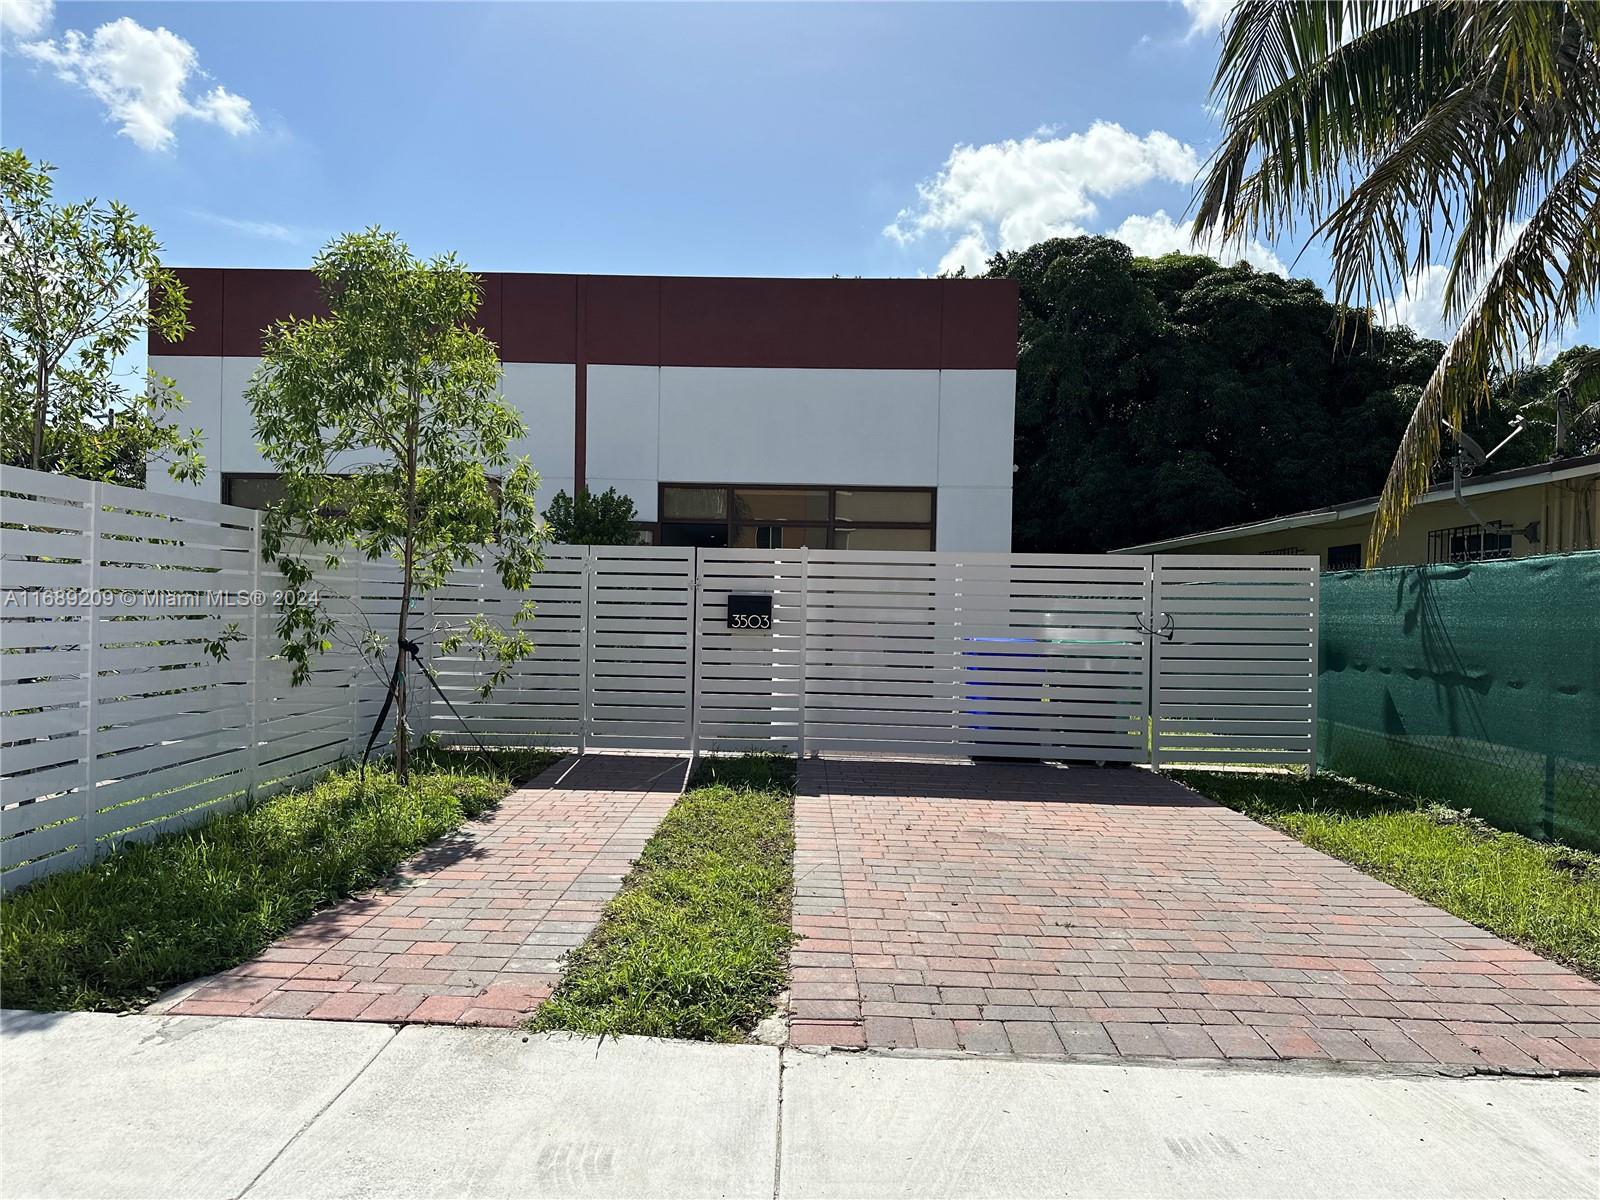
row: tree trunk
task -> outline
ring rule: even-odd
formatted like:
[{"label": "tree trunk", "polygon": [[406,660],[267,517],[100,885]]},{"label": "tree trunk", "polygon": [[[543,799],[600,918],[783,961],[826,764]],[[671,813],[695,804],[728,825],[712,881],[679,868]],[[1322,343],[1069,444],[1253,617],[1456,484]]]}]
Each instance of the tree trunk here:
[{"label": "tree trunk", "polygon": [[41,354],[37,366],[36,390],[31,451],[31,467],[35,470],[42,470],[44,432],[47,418],[48,390],[49,371],[46,358]]},{"label": "tree trunk", "polygon": [[397,714],[395,764],[397,781],[403,785],[409,782],[409,730],[407,712],[407,682],[404,661],[406,652],[403,643],[407,640],[409,613],[414,581],[416,513],[418,413],[420,398],[412,391],[412,412],[408,427],[406,473],[406,529],[404,551],[404,574],[397,633],[397,660],[401,665],[397,686],[396,706]]},{"label": "tree trunk", "polygon": [[401,643],[406,640],[410,589],[410,572],[408,569],[402,597],[397,636],[396,660],[397,676],[395,680],[396,694],[396,724],[394,760],[394,768],[398,782],[403,785],[408,782],[409,768],[409,731],[407,723],[407,675],[405,663],[406,653]]}]

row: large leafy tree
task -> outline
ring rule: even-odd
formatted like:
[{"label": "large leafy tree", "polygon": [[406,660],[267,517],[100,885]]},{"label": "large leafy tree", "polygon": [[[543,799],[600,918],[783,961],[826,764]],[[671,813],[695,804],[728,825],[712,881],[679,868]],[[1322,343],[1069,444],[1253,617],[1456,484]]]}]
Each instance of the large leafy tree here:
[{"label": "large leafy tree", "polygon": [[[1382,492],[1369,547],[1375,553],[1429,481],[1445,420],[1460,429],[1469,412],[1489,400],[1495,382],[1593,306],[1600,283],[1600,3],[1455,0],[1337,3],[1315,0],[1242,0],[1228,19],[1213,90],[1224,108],[1224,132],[1199,192],[1195,228],[1200,235],[1283,237],[1308,224],[1330,249],[1334,302],[1364,310],[1401,291],[1430,263],[1445,265],[1444,313],[1459,326],[1418,394]],[[1568,364],[1577,408],[1585,408],[1600,387],[1600,357],[1589,352]]]},{"label": "large leafy tree", "polygon": [[0,150],[0,462],[142,487],[148,461],[164,461],[173,477],[193,481],[205,471],[198,430],[184,435],[172,421],[183,402],[171,380],[148,373],[140,390],[118,378],[118,362],[151,328],[174,342],[187,332],[187,301],[180,281],[160,264],[160,247],[151,230],[120,202],[55,203],[49,163],[32,164],[20,150]]},{"label": "large leafy tree", "polygon": [[[285,497],[270,508],[263,522],[263,545],[292,587],[278,626],[297,683],[306,681],[315,654],[329,648],[338,630],[334,589],[319,587],[319,577],[360,559],[398,563],[402,584],[392,648],[396,708],[395,767],[405,782],[409,751],[407,665],[410,637],[421,629],[415,601],[443,584],[451,570],[480,563],[488,554],[507,588],[526,589],[539,566],[543,533],[534,504],[538,478],[525,457],[512,461],[510,447],[525,431],[518,413],[496,394],[502,370],[493,344],[472,326],[481,297],[478,279],[452,255],[418,261],[395,234],[374,229],[339,237],[322,250],[313,265],[327,299],[329,316],[277,322],[267,332],[262,362],[245,392],[264,455],[282,474]],[[477,615],[444,633],[447,650],[469,640],[497,664],[491,683],[533,648],[523,629],[499,629]],[[386,648],[380,631],[363,638],[367,651],[379,654]]]},{"label": "large leafy tree", "polygon": [[1103,237],[1049,240],[1023,251],[998,255],[988,269],[1020,283],[1020,305],[1014,530],[1018,549],[1037,551],[1098,551],[1369,495],[1378,487],[1411,403],[1437,361],[1440,347],[1405,330],[1351,329],[1340,339],[1336,312],[1315,285],[1191,255],[1138,259],[1121,243]]}]

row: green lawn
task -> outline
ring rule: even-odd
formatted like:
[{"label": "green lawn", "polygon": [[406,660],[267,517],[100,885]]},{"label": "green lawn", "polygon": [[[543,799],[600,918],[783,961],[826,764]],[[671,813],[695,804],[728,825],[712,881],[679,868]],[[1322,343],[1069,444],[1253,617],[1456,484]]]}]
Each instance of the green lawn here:
[{"label": "green lawn", "polygon": [[716,1041],[738,1041],[771,1009],[773,996],[784,986],[790,933],[789,912],[793,875],[793,761],[773,756],[706,761],[684,796],[670,810],[591,937],[570,957],[562,984],[534,1017],[533,1028],[605,1034],[637,1034]]},{"label": "green lawn", "polygon": [[382,881],[403,859],[497,803],[517,780],[530,776],[556,756],[543,752],[498,755],[491,765],[481,755],[422,753],[410,785],[402,789],[391,774],[374,767],[362,786],[354,770],[337,771],[316,784],[151,842],[132,844],[87,867],[49,876],[0,901],[0,1003],[13,1008],[119,1011],[139,1007],[170,987],[245,961],[320,908]]},{"label": "green lawn", "polygon": [[1324,773],[1311,777],[1245,772],[1170,771],[1170,775],[1202,794],[1349,863],[1453,914],[1595,978],[1600,978],[1600,856],[1496,830],[1469,816]]}]

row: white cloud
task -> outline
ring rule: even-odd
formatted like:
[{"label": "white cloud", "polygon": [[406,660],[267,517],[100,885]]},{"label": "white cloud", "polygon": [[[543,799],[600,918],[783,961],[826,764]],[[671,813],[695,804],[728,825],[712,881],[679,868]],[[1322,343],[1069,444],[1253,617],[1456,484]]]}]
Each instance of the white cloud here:
[{"label": "white cloud", "polygon": [[104,105],[108,116],[120,123],[120,132],[145,150],[168,150],[175,141],[174,125],[183,118],[210,123],[237,137],[258,127],[249,101],[218,86],[199,94],[190,94],[190,77],[203,78],[194,46],[163,27],[150,29],[127,17],[99,26],[90,37],[71,29],[58,40],[24,42],[20,52],[53,68],[62,80],[83,87]]},{"label": "white cloud", "polygon": [[1222,28],[1233,6],[1233,0],[1181,0],[1190,20],[1189,38],[1218,33]]},{"label": "white cloud", "polygon": [[1245,260],[1257,269],[1287,276],[1290,268],[1268,247],[1254,239],[1243,245],[1229,243],[1219,246],[1212,244],[1197,244],[1192,237],[1188,226],[1173,221],[1163,209],[1152,214],[1130,216],[1106,234],[1127,244],[1136,255],[1154,257],[1174,252],[1207,254],[1229,265]]},{"label": "white cloud", "polygon": [[33,38],[43,33],[50,27],[53,17],[53,0],[0,0],[0,31],[18,38]]},{"label": "white cloud", "polygon": [[1386,325],[1407,325],[1421,336],[1444,340],[1454,333],[1454,326],[1447,324],[1442,314],[1445,286],[1449,272],[1446,266],[1439,264],[1427,264],[1409,277],[1401,294],[1378,306],[1379,321]]},{"label": "white cloud", "polygon": [[277,222],[234,217],[199,209],[190,209],[190,215],[209,224],[249,237],[292,244],[302,244],[318,240],[317,235],[306,229]]},{"label": "white cloud", "polygon": [[969,276],[978,274],[986,269],[987,262],[994,252],[983,232],[978,229],[962,235],[940,259],[937,269],[938,273],[953,273],[963,267]]},{"label": "white cloud", "polygon": [[[883,234],[905,247],[928,237],[947,242],[936,270],[980,272],[997,249],[1018,250],[1050,237],[1084,236],[1099,224],[1098,200],[1156,181],[1189,185],[1199,170],[1194,149],[1157,130],[1141,138],[1112,123],[1096,122],[1088,131],[1057,138],[1048,126],[1026,138],[978,146],[956,145],[938,174],[918,185],[919,203],[901,211]],[[1174,251],[1208,253],[1228,264],[1245,259],[1259,269],[1288,275],[1287,265],[1270,249],[1255,239],[1242,246],[1197,246],[1186,228],[1161,211],[1131,216],[1105,234],[1126,242],[1136,254],[1154,256]]]},{"label": "white cloud", "polygon": [[[1399,295],[1375,305],[1378,319],[1384,325],[1406,325],[1422,336],[1446,342],[1455,335],[1460,325],[1460,318],[1446,318],[1443,312],[1444,298],[1449,269],[1445,264],[1429,263],[1406,277]],[[1551,330],[1542,342],[1521,347],[1520,357],[1526,362],[1545,363],[1565,349],[1584,341],[1600,341],[1600,324],[1590,325],[1597,332],[1586,332],[1577,320]],[[1519,220],[1506,223],[1495,245],[1495,255],[1508,251],[1526,228],[1528,222]],[[1598,318],[1592,313],[1585,319],[1594,323]]]},{"label": "white cloud", "polygon": [[[1446,318],[1442,310],[1449,268],[1442,264],[1430,263],[1408,276],[1399,295],[1377,305],[1378,321],[1385,325],[1406,325],[1421,336],[1447,342],[1457,333],[1459,320]],[[1540,344],[1522,346],[1519,356],[1522,361],[1545,364],[1563,350],[1583,340],[1579,323],[1572,322],[1554,329]],[[1519,234],[1525,223],[1517,222],[1509,226],[1505,238],[1509,241]]]},{"label": "white cloud", "polygon": [[918,184],[918,203],[902,210],[883,233],[904,246],[931,235],[953,239],[940,262],[940,270],[979,266],[993,248],[1020,249],[1048,237],[1080,235],[1098,215],[1097,197],[1108,197],[1158,179],[1189,184],[1199,168],[1194,149],[1157,130],[1141,138],[1113,123],[1097,122],[1086,131],[1053,138],[1046,129],[1026,138],[976,146],[956,145],[937,175]]}]

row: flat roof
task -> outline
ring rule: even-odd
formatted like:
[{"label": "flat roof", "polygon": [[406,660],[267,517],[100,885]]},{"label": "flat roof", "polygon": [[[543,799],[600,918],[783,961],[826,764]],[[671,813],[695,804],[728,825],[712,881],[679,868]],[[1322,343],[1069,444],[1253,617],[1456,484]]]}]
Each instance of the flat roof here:
[{"label": "flat roof", "polygon": [[[1330,524],[1374,513],[1378,505],[1378,496],[1346,503],[1124,547],[1118,552],[1150,553],[1234,538]],[[1566,458],[1465,479],[1462,486],[1462,496],[1472,496],[1568,478],[1600,474],[1600,453]],[[1453,483],[1446,483],[1433,486],[1417,500],[1418,505],[1454,499]]]},{"label": "flat roof", "polygon": [[[1009,279],[788,279],[591,275],[484,272],[479,324],[507,362],[674,366],[935,370],[1014,370],[1017,362],[1018,284]],[[147,344],[150,355],[259,357],[263,328],[280,319],[326,314],[319,279],[309,270],[229,268],[176,268],[189,296],[191,332],[174,344],[151,332]]]}]

